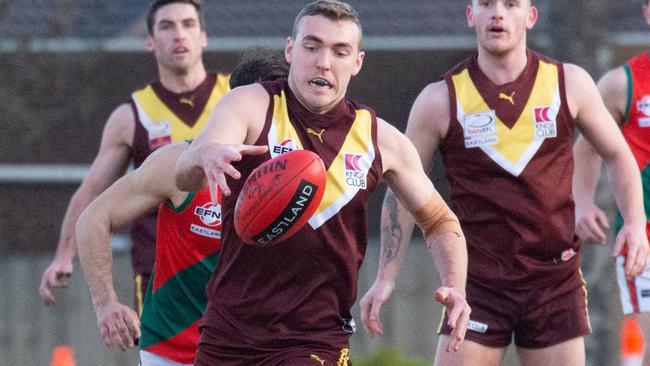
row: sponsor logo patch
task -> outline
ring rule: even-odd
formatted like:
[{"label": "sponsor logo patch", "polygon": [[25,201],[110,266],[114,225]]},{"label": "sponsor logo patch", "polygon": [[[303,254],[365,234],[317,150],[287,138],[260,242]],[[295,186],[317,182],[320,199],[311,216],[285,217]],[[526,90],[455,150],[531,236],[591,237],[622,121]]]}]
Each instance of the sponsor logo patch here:
[{"label": "sponsor logo patch", "polygon": [[488,145],[494,145],[498,143],[496,116],[494,110],[489,110],[491,111],[468,114],[464,116],[463,128],[465,147],[468,148],[478,147]]},{"label": "sponsor logo patch", "polygon": [[641,289],[641,297],[645,298],[650,297],[650,289]]},{"label": "sponsor logo patch", "polygon": [[297,145],[294,140],[290,139],[286,139],[279,144],[281,145],[276,145],[272,147],[271,152],[272,157],[275,157],[291,151],[297,150]]},{"label": "sponsor logo patch", "polygon": [[557,126],[550,106],[544,106],[542,107],[537,107],[533,108],[535,125],[535,134],[536,138],[540,139],[551,138],[557,137]]},{"label": "sponsor logo patch", "polygon": [[650,127],[650,118],[639,118],[638,121],[639,127],[645,128]]},{"label": "sponsor logo patch", "polygon": [[352,318],[348,318],[346,319],[342,319],[343,323],[342,329],[347,333],[350,334],[352,334],[356,332],[356,324],[354,319]]},{"label": "sponsor logo patch", "polygon": [[172,143],[171,132],[171,125],[169,121],[163,121],[159,123],[153,123],[143,126],[147,129],[149,143],[149,147],[152,151],[160,147]]},{"label": "sponsor logo patch", "polygon": [[639,100],[636,105],[637,109],[646,116],[650,118],[650,95],[646,95]]},{"label": "sponsor logo patch", "polygon": [[212,201],[201,206],[195,207],[194,214],[199,217],[202,223],[208,226],[212,227],[216,227],[221,225],[221,218],[222,220],[221,211],[221,205],[215,205]]},{"label": "sponsor logo patch", "polygon": [[221,231],[203,227],[195,224],[191,224],[190,229],[190,231],[196,234],[206,237],[216,239],[220,239],[221,237]]},{"label": "sponsor logo patch", "polygon": [[577,253],[571,248],[566,250],[561,253],[561,260],[565,262],[574,257]]},{"label": "sponsor logo patch", "polygon": [[467,329],[470,330],[480,333],[486,333],[487,329],[488,329],[488,325],[483,323],[471,320],[469,320],[468,324]]},{"label": "sponsor logo patch", "polygon": [[367,185],[366,172],[362,167],[360,161],[364,155],[356,154],[344,153],[344,167],[345,183],[350,187],[362,189],[366,189]]}]

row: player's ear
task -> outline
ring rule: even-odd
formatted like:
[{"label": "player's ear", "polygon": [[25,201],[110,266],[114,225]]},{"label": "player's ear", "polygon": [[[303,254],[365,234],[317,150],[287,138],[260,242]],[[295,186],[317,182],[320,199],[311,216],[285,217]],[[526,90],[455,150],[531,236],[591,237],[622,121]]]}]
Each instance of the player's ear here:
[{"label": "player's ear", "polygon": [[154,51],[154,42],[153,38],[151,34],[149,34],[146,36],[145,43],[147,51],[152,52]]},{"label": "player's ear", "polygon": [[364,58],[365,58],[365,52],[363,51],[359,51],[357,54],[355,62],[355,68],[352,73],[352,76],[356,76],[360,71],[362,67]]},{"label": "player's ear", "polygon": [[285,58],[288,63],[291,64],[292,60],[293,53],[293,49],[295,42],[292,37],[288,37],[286,41],[285,48]]},{"label": "player's ear", "polygon": [[526,26],[528,30],[532,29],[533,27],[536,23],[538,19],[538,11],[536,7],[534,6],[530,6],[527,18],[526,25]]},{"label": "player's ear", "polygon": [[202,48],[206,48],[207,46],[208,41],[207,34],[205,31],[201,31],[200,39],[200,43],[202,47]]},{"label": "player's ear", "polygon": [[474,25],[473,12],[472,4],[471,3],[467,5],[466,9],[466,13],[467,23],[470,28],[473,28],[475,24]]}]

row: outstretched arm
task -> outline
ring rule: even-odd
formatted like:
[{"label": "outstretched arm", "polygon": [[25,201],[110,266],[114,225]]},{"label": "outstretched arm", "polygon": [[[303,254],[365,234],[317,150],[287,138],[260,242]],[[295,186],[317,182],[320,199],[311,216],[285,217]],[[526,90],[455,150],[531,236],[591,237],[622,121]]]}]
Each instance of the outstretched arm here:
[{"label": "outstretched arm", "polygon": [[116,109],[109,118],[105,126],[99,151],[86,176],[77,190],[72,197],[64,216],[59,240],[53,260],[43,273],[39,287],[39,294],[47,306],[55,304],[55,299],[52,288],[66,287],[66,279],[71,276],[73,269],[72,261],[76,253],[75,228],[76,223],[83,210],[104,190],[124,174],[128,164],[134,125],[133,114],[129,105],[125,104]]},{"label": "outstretched arm", "polygon": [[396,277],[403,262],[413,229],[414,225],[413,219],[409,212],[402,207],[390,187],[386,193],[382,207],[380,243],[380,255],[377,274],[373,284],[360,301],[362,323],[367,333],[371,336],[383,333],[383,325],[380,320],[380,310],[390,297],[395,286]]},{"label": "outstretched arm", "polygon": [[[392,190],[388,189],[385,196],[382,209],[380,241],[381,247],[377,276],[372,286],[363,297],[360,303],[362,311],[361,316],[363,325],[369,335],[382,334],[383,326],[379,318],[379,314],[383,304],[387,302],[394,288],[397,275],[405,257],[415,223],[411,214],[400,203]],[[448,111],[447,90],[443,81],[428,86],[422,91],[414,103],[409,118],[406,134],[411,140],[417,149],[425,171],[431,170],[434,153],[437,149],[440,134],[444,131],[438,131],[441,126],[446,129],[444,113],[435,113],[435,109]]]},{"label": "outstretched arm", "polygon": [[566,64],[565,69],[569,107],[575,118],[577,126],[585,138],[595,149],[601,157],[611,177],[617,177],[611,181],[615,199],[624,220],[624,225],[616,238],[613,255],[620,254],[623,246],[627,246],[627,259],[625,269],[627,276],[635,276],[641,273],[646,266],[649,249],[645,228],[646,224],[640,174],[637,164],[618,127],[606,108],[591,77],[582,69],[574,65]]},{"label": "outstretched arm", "polygon": [[123,350],[133,346],[140,335],[139,318],[135,311],[119,302],[113,286],[112,265],[112,257],[110,245],[110,239],[113,228],[118,227],[130,222],[138,216],[168,199],[180,201],[178,197],[181,193],[176,190],[172,175],[175,158],[187,144],[181,143],[162,148],[150,156],[142,166],[119,180],[92,202],[79,218],[76,228],[78,247],[81,265],[88,283],[102,339],[106,346]]},{"label": "outstretched arm", "polygon": [[[379,313],[383,304],[387,302],[395,286],[395,280],[400,267],[404,259],[414,226],[413,216],[397,199],[394,193],[389,189],[386,194],[382,208],[381,237],[381,248],[377,276],[374,283],[361,300],[361,321],[370,336],[383,333],[383,326],[379,318]],[[406,135],[413,143],[418,152],[425,171],[429,171],[432,165],[433,157],[443,136],[446,135],[449,124],[449,103],[446,84],[442,81],[427,86],[420,94],[413,105],[406,130]],[[444,256],[436,251],[442,247],[435,245],[431,250],[432,258],[437,261]],[[436,266],[440,272],[444,263]]]},{"label": "outstretched arm", "polygon": [[[470,310],[464,298],[467,269],[467,255],[464,238],[456,217],[449,209],[426,176],[423,167],[430,168],[433,155],[441,138],[447,133],[449,114],[440,111],[449,111],[444,81],[428,86],[420,95],[413,106],[407,129],[410,140],[383,121],[379,120],[378,133],[385,179],[391,189],[384,203],[382,225],[382,249],[377,279],[362,301],[362,319],[369,334],[381,333],[382,329],[378,311],[387,300],[394,286],[394,281],[413,227],[413,219],[406,216],[412,215],[423,232],[442,283],[436,294],[436,299],[446,306],[449,316],[449,324],[454,329],[447,350],[458,350],[464,338]],[[400,205],[394,201],[393,196],[399,199]],[[418,158],[418,151],[422,161],[422,165]]]},{"label": "outstretched arm", "polygon": [[[185,191],[196,191],[208,185],[211,192],[216,192],[217,185],[225,196],[230,195],[230,190],[226,182],[226,175],[236,179],[240,179],[240,174],[230,163],[240,161],[247,154],[264,154],[267,150],[267,146],[253,146],[263,127],[269,101],[269,96],[260,84],[255,84],[237,88],[225,95],[218,103],[213,110],[212,115],[206,126],[192,144],[189,149],[180,156],[177,163],[175,177],[178,188]],[[211,198],[216,202],[216,196]]]},{"label": "outstretched arm", "polygon": [[470,309],[465,299],[465,290],[468,262],[466,244],[458,220],[435,189],[426,175],[418,158],[417,152],[409,139],[384,122],[379,126],[379,135],[390,138],[385,143],[379,142],[385,171],[384,178],[389,186],[405,209],[411,214],[422,231],[441,281],[441,285],[436,292],[435,298],[447,308],[449,326],[453,329],[447,350],[458,350],[464,338],[469,318]]}]

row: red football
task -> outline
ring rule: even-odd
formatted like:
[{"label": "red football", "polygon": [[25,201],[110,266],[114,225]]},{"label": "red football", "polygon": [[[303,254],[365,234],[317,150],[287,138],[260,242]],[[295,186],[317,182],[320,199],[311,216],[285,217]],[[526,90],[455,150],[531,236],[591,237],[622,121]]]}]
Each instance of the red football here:
[{"label": "red football", "polygon": [[284,241],[300,229],[311,217],[319,205],[325,191],[326,181],[326,170],[323,162],[317,154],[306,150],[295,150],[266,161],[250,173],[236,201],[234,218],[235,228],[241,240],[246,243],[261,246],[268,246]]}]

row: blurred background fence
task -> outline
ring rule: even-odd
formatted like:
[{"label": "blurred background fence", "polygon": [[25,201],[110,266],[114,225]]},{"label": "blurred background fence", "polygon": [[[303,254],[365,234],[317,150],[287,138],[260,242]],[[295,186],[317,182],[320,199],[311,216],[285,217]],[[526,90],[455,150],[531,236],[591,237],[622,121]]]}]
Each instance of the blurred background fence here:
[{"label": "blurred background fence", "polygon": [[[76,349],[79,365],[135,365],[136,352],[108,352],[101,344],[85,283],[77,263],[70,289],[57,292],[60,302],[51,309],[41,304],[37,289],[42,272],[53,256],[65,207],[97,151],[104,121],[117,105],[128,100],[131,92],[157,77],[154,58],[144,51],[144,19],[148,1],[136,0],[99,1],[95,0],[0,0],[0,202],[3,206],[0,227],[0,365],[47,365],[50,350],[58,344],[70,344]],[[403,131],[411,104],[423,86],[440,78],[444,72],[473,51],[476,41],[464,22],[464,2],[456,0],[352,1],[361,15],[367,54],[362,72],[352,81],[349,97],[375,108],[380,115]],[[641,0],[578,0],[570,1],[536,0],[541,19],[528,38],[530,46],[551,56],[584,66],[596,80],[605,70],[650,47],[650,38],[641,15]],[[353,353],[366,354],[385,346],[395,346],[406,354],[432,360],[439,309],[432,301],[432,291],[439,281],[422,245],[413,245],[389,308],[384,313],[387,333],[379,339],[368,340],[361,328],[353,338]],[[248,46],[263,45],[280,50],[304,1],[282,0],[263,2],[251,0],[231,1],[204,1],[209,44],[204,60],[209,70],[228,72],[236,62],[241,51]],[[586,339],[589,365],[616,365],[620,311],[609,249],[584,246],[583,271],[589,286],[589,306],[594,334]],[[121,298],[128,302],[132,296],[128,252],[117,251],[114,271]],[[360,296],[368,289],[376,271],[378,242],[372,239],[359,286]],[[383,189],[374,194],[369,218],[372,235],[378,235],[379,212]],[[443,168],[438,163],[430,175],[443,193],[447,191]],[[600,189],[600,200],[612,210],[608,191]],[[506,364],[514,364],[510,355]]]}]

